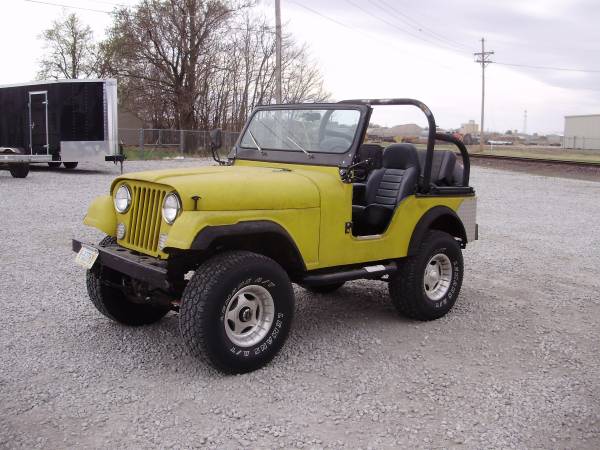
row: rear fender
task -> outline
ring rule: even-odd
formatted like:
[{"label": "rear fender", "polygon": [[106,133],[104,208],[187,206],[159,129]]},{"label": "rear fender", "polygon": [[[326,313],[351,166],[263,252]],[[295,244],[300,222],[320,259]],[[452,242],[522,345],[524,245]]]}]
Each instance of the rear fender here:
[{"label": "rear fender", "polygon": [[458,216],[455,211],[445,206],[437,206],[427,211],[421,218],[415,227],[410,240],[407,256],[414,256],[417,252],[419,246],[428,231],[434,229],[446,232],[461,240],[461,245],[463,249],[467,242],[467,236],[464,225]]}]

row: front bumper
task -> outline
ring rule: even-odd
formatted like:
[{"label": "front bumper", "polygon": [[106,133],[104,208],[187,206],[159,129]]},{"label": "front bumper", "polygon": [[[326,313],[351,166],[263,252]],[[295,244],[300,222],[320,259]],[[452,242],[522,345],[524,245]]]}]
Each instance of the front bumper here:
[{"label": "front bumper", "polygon": [[82,244],[97,249],[99,254],[94,266],[101,265],[107,267],[132,278],[147,283],[150,288],[169,289],[167,262],[141,254],[117,245],[107,246],[87,243],[72,239],[72,248],[74,252],[78,252],[81,248]]}]

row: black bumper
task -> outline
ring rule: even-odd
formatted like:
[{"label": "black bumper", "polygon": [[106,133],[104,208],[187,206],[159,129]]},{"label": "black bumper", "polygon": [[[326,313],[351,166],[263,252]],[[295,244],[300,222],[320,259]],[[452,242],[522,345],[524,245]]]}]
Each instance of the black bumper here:
[{"label": "black bumper", "polygon": [[169,285],[168,278],[167,263],[158,259],[140,254],[119,246],[103,246],[95,244],[89,244],[73,239],[72,244],[73,251],[78,252],[83,244],[90,247],[96,248],[99,252],[95,265],[99,264],[129,276],[134,279],[148,283],[149,287],[153,288],[168,289]]}]

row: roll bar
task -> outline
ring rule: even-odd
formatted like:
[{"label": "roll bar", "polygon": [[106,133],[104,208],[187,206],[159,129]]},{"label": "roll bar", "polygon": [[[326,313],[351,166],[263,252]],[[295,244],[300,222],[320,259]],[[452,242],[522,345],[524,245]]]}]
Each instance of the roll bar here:
[{"label": "roll bar", "polygon": [[469,186],[470,172],[470,158],[466,147],[463,142],[451,135],[447,134],[440,133],[436,133],[435,139],[441,141],[448,142],[456,145],[458,148],[462,157],[463,163],[463,177],[462,184],[465,188]]},{"label": "roll bar", "polygon": [[470,167],[469,155],[463,143],[451,136],[437,133],[436,122],[431,110],[422,102],[416,99],[404,98],[394,98],[392,99],[358,99],[341,101],[340,103],[357,104],[365,104],[371,106],[413,105],[419,108],[425,115],[427,119],[429,128],[426,152],[425,166],[422,178],[420,182],[420,190],[425,193],[429,192],[431,185],[431,175],[433,160],[433,153],[436,139],[452,143],[458,146],[462,157],[464,166],[463,181],[464,187],[468,186]]}]

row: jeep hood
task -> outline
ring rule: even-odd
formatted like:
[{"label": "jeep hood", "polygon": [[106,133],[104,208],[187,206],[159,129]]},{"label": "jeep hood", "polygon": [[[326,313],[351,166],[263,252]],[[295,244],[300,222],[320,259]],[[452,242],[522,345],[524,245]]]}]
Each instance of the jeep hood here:
[{"label": "jeep hood", "polygon": [[169,186],[178,193],[182,201],[184,210],[194,210],[194,195],[199,197],[197,209],[215,211],[281,209],[300,209],[318,207],[320,203],[319,191],[312,180],[296,171],[277,168],[238,166],[208,166],[206,167],[153,171],[134,173],[119,177],[113,183],[113,187],[120,181],[131,180],[154,183]]}]

